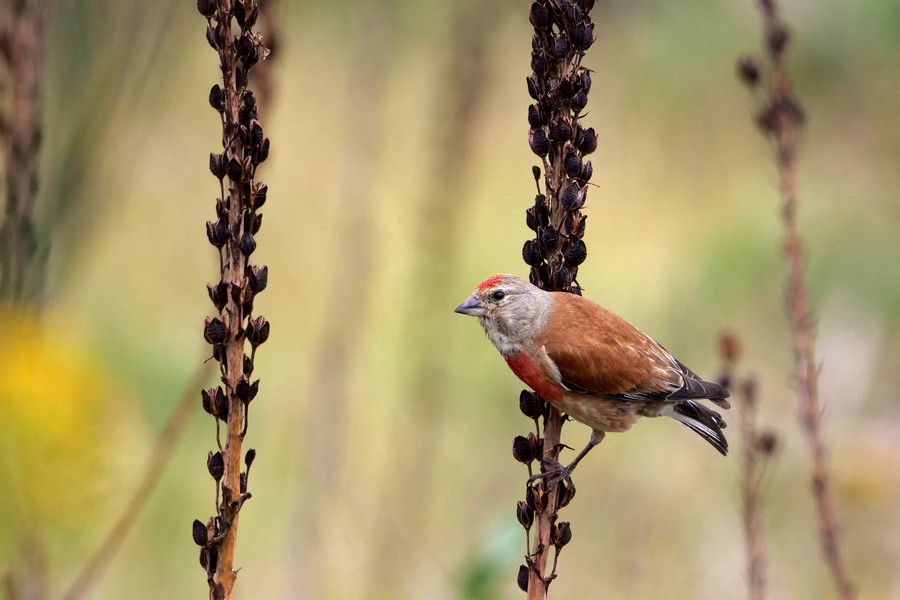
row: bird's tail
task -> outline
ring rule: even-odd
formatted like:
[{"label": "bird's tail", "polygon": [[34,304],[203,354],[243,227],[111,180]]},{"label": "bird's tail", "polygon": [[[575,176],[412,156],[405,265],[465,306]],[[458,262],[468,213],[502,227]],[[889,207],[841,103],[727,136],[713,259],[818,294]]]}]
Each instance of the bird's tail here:
[{"label": "bird's tail", "polygon": [[672,417],[690,428],[701,436],[722,454],[727,455],[728,443],[722,431],[726,424],[719,413],[697,402],[688,400],[678,402],[668,406],[664,413]]}]

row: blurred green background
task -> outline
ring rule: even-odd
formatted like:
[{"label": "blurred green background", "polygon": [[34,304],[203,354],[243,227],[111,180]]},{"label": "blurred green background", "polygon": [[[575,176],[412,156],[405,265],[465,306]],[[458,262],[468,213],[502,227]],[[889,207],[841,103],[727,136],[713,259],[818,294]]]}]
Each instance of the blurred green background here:
[{"label": "blurred green background", "polygon": [[[526,118],[530,39],[526,2],[342,1],[280,2],[272,97],[260,112],[273,151],[259,176],[271,186],[255,262],[270,265],[270,284],[256,309],[273,323],[272,337],[256,356],[262,390],[254,403],[247,443],[259,451],[240,525],[236,598],[395,599],[522,598],[514,580],[526,546],[514,513],[527,473],[511,456],[511,439],[531,426],[517,409],[518,383],[472,320],[451,313],[478,281],[497,272],[527,273],[519,251],[528,234],[523,215],[534,194]],[[38,226],[51,245],[41,327],[7,309],[0,363],[4,381],[0,519],[0,567],[29,571],[59,593],[99,544],[142,475],[152,445],[209,350],[202,340],[202,318],[215,312],[203,286],[216,278],[217,259],[203,232],[219,188],[207,168],[208,153],[219,149],[220,123],[205,97],[220,73],[193,2],[62,0],[50,3]],[[751,122],[756,102],[734,76],[736,58],[760,48],[760,23],[752,1],[599,2],[594,10],[597,38],[584,63],[596,71],[585,122],[600,133],[587,209],[588,258],[578,274],[587,294],[634,322],[706,378],[717,374],[716,335],[727,328],[743,341],[742,368],[758,377],[763,424],[779,436],[778,452],[765,480],[772,599],[814,599],[834,595],[821,560],[808,481],[808,453],[799,428],[786,314],[776,176],[770,150]],[[790,62],[808,120],[799,181],[802,225],[810,262],[808,278],[815,303],[825,421],[849,565],[864,599],[900,598],[900,410],[900,203],[900,4],[880,0],[784,2],[784,15],[796,35]],[[574,529],[551,593],[558,598],[742,598],[744,582],[739,480],[741,440],[731,413],[732,456],[724,460],[690,431],[668,420],[645,420],[628,435],[611,435],[577,470],[578,495],[562,515]],[[189,526],[213,511],[214,487],[204,460],[215,443],[213,419],[202,413],[198,388],[195,415],[158,487],[93,594],[97,598],[203,598],[208,590]],[[580,449],[588,428],[570,423],[563,440]]]}]

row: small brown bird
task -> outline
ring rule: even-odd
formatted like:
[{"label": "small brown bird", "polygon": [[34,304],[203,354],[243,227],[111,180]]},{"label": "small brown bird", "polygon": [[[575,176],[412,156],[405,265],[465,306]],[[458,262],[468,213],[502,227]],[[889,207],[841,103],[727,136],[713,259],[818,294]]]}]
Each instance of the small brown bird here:
[{"label": "small brown bird", "polygon": [[729,447],[721,429],[726,425],[718,413],[695,401],[706,398],[726,409],[729,391],[718,384],[702,380],[655,341],[626,321],[600,305],[575,294],[544,291],[514,275],[500,273],[481,282],[470,297],[456,308],[455,312],[476,317],[513,372],[525,383],[561,411],[594,429],[590,441],[568,466],[560,466],[549,473],[565,477],[586,454],[610,432],[625,432],[641,417],[669,416],[690,427],[725,456]]}]

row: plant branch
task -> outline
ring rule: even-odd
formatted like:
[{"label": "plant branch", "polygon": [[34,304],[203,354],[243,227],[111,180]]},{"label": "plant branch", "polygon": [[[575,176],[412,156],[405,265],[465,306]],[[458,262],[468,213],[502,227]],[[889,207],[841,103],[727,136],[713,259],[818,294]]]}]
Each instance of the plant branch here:
[{"label": "plant branch", "polygon": [[[843,600],[855,598],[855,591],[842,554],[839,540],[840,534],[836,503],[829,476],[828,458],[822,430],[822,413],[819,398],[812,312],[805,280],[805,257],[797,220],[797,158],[805,117],[802,107],[792,91],[790,76],[785,63],[785,56],[789,41],[789,31],[779,18],[775,0],[759,0],[764,27],[770,79],[769,97],[755,118],[760,129],[773,145],[778,170],[787,275],[786,287],[788,312],[792,333],[796,380],[801,408],[801,421],[811,453],[812,489],[819,523],[820,543],[837,591]],[[751,59],[744,59],[741,64],[741,75],[748,84],[755,86],[759,78],[759,66]]]}]

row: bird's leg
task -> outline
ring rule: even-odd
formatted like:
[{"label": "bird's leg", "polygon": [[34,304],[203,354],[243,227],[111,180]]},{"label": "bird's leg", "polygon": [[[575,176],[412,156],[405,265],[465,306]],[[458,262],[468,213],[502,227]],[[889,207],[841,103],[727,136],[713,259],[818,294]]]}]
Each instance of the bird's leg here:
[{"label": "bird's leg", "polygon": [[587,455],[592,448],[600,443],[605,438],[605,432],[594,430],[591,435],[589,441],[585,446],[568,465],[563,465],[556,461],[548,459],[542,460],[542,464],[548,463],[554,467],[541,473],[531,476],[528,481],[532,482],[539,479],[545,479],[549,485],[565,479],[569,478],[576,465]]}]

